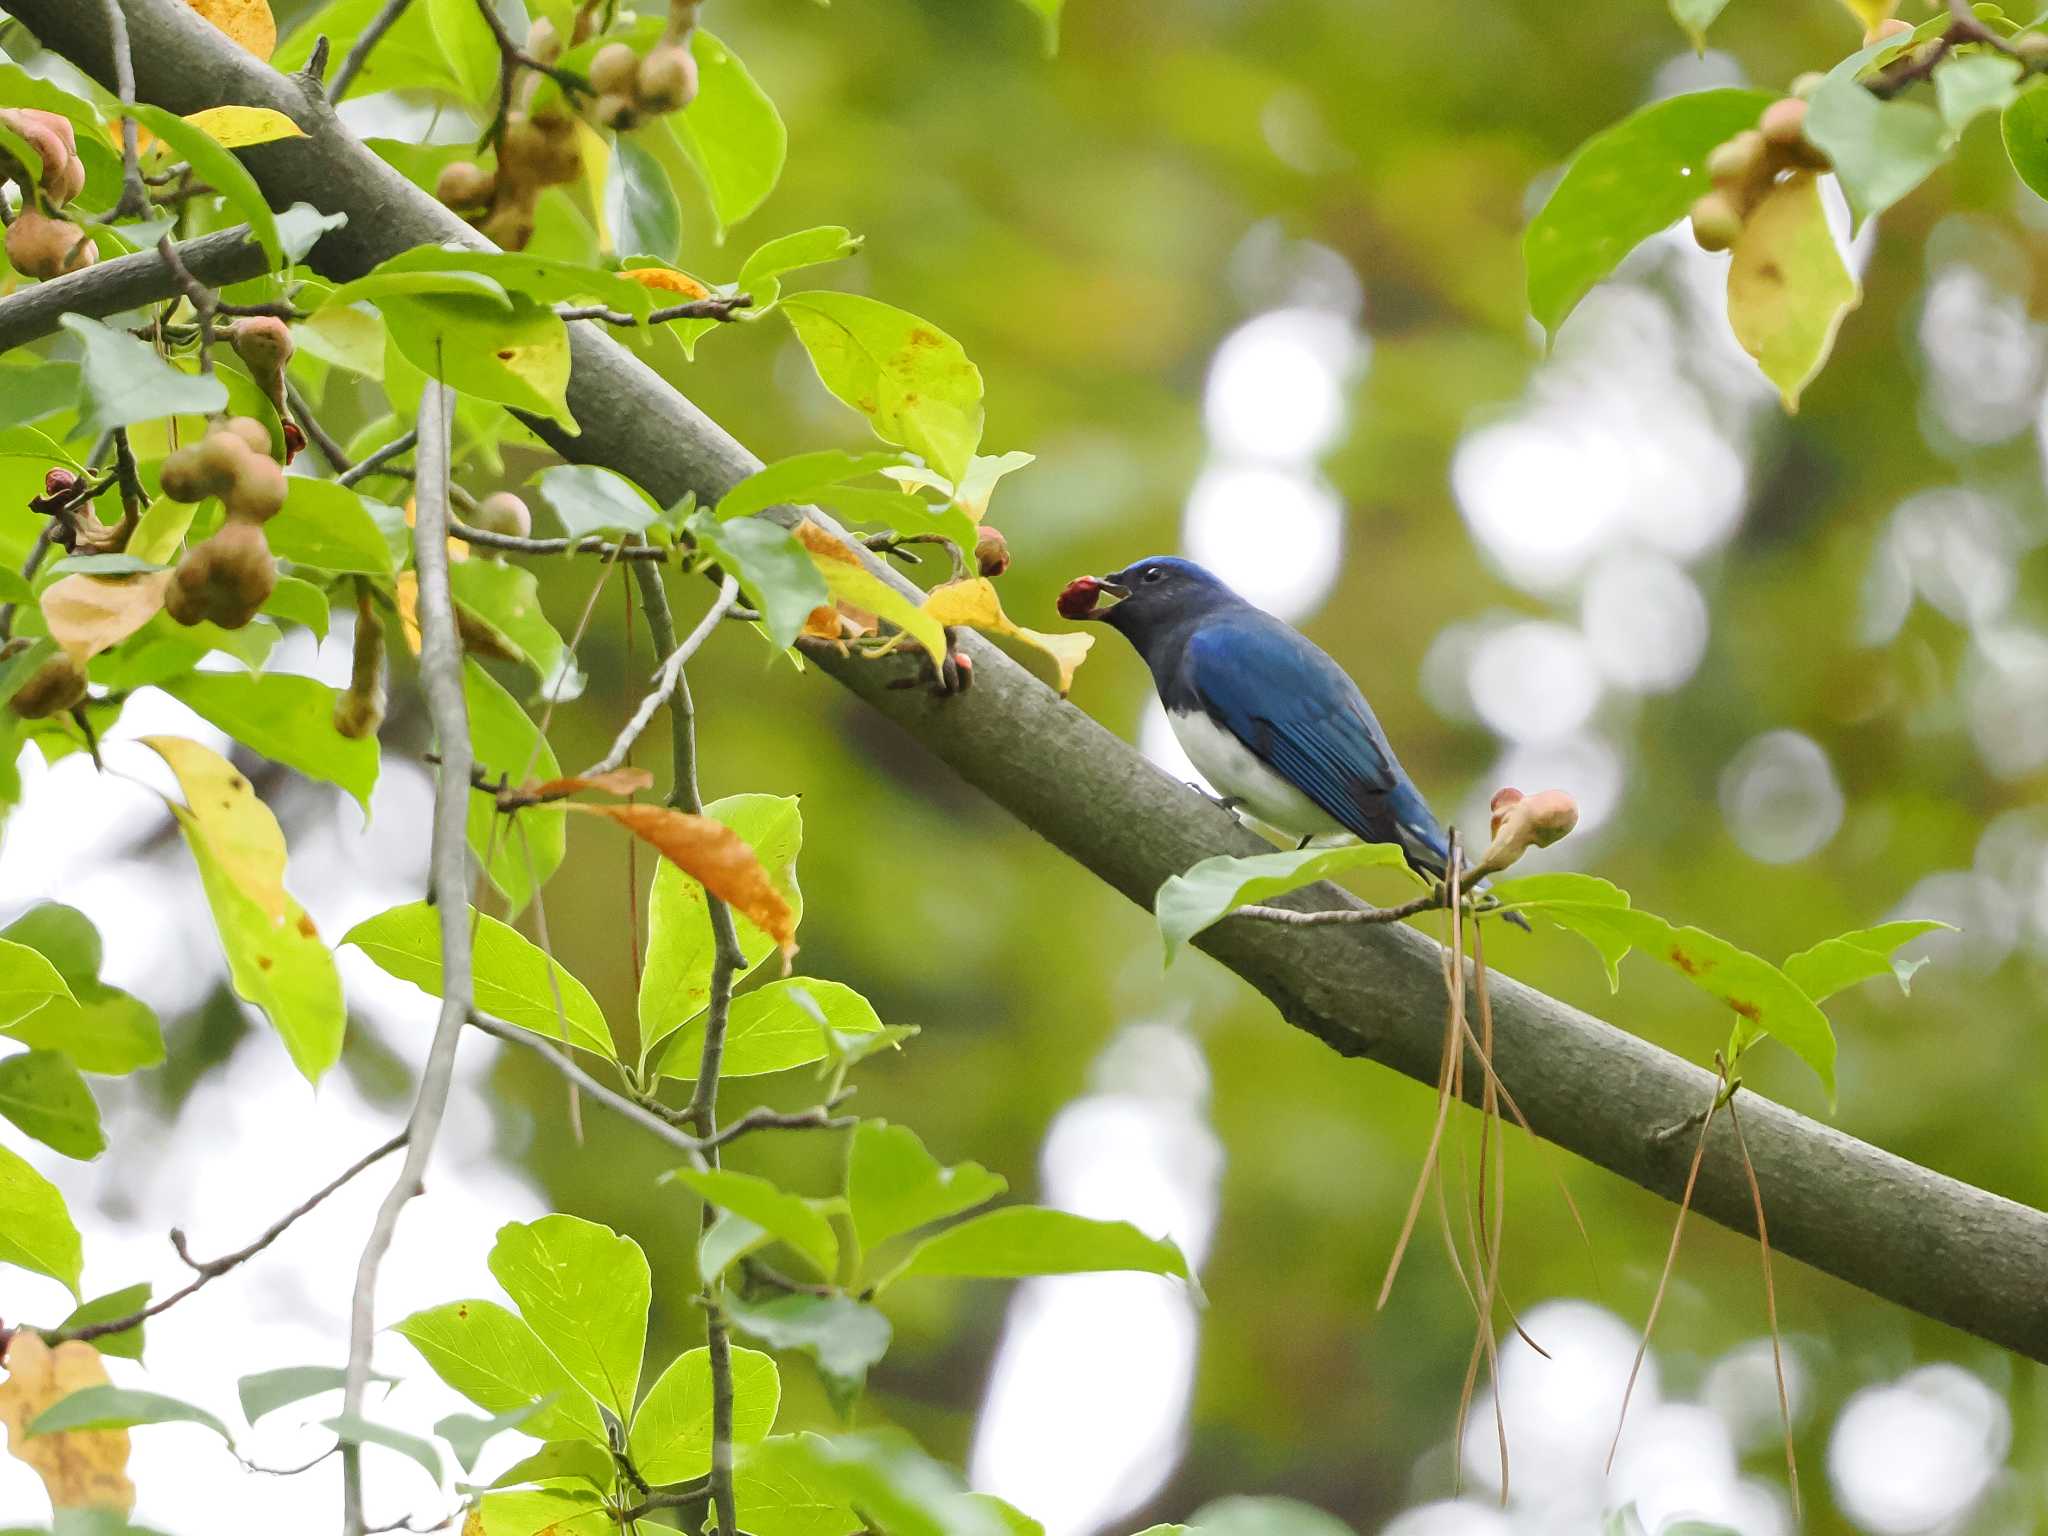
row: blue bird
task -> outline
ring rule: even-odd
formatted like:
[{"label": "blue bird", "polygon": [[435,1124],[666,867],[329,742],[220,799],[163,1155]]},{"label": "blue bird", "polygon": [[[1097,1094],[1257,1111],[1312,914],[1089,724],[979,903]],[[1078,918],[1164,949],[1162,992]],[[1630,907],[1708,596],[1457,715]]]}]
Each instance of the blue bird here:
[{"label": "blue bird", "polygon": [[1242,807],[1262,822],[1300,839],[1345,831],[1365,842],[1395,844],[1416,870],[1440,881],[1448,868],[1448,836],[1398,759],[1358,687],[1330,656],[1295,629],[1243,599],[1202,566],[1178,557],[1154,556],[1105,577],[1082,579],[1061,596],[1065,616],[1100,621],[1123,633],[1149,667],[1172,730],[1191,761],[1231,808]]}]

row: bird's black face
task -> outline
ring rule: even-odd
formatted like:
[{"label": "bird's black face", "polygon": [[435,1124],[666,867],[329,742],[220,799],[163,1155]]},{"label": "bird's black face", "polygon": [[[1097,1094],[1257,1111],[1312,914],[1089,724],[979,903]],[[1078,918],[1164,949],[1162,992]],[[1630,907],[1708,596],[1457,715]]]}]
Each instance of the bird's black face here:
[{"label": "bird's black face", "polygon": [[1139,560],[1108,576],[1079,578],[1062,593],[1059,607],[1065,618],[1104,621],[1136,641],[1192,611],[1208,607],[1213,601],[1229,601],[1228,590],[1202,567],[1178,557],[1156,556]]}]

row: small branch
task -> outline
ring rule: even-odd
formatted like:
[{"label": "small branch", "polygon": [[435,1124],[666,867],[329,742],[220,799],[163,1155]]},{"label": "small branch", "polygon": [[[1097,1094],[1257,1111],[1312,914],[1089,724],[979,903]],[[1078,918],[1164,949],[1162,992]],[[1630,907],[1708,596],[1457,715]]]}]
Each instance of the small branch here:
[{"label": "small branch", "polygon": [[542,1038],[473,1011],[469,1020],[471,1026],[492,1037],[534,1052],[584,1093],[694,1159],[702,1153],[700,1141],[666,1122],[654,1112],[611,1088],[566,1056],[553,1051]]},{"label": "small branch", "polygon": [[1426,911],[1442,909],[1448,906],[1445,889],[1440,887],[1433,892],[1392,908],[1352,908],[1304,912],[1263,905],[1247,905],[1235,909],[1227,915],[1302,927],[1310,927],[1331,924],[1379,924],[1396,922]]},{"label": "small branch", "polygon": [[407,1142],[407,1133],[401,1132],[362,1158],[276,1222],[247,1246],[213,1260],[193,1261],[186,1248],[184,1234],[175,1228],[169,1236],[180,1258],[196,1272],[196,1278],[176,1292],[129,1315],[69,1329],[45,1332],[46,1341],[53,1344],[74,1340],[86,1341],[125,1332],[174,1306],[215,1279],[255,1257],[282,1236],[285,1231],[360,1174]]},{"label": "small branch", "polygon": [[846,1129],[858,1123],[858,1116],[834,1116],[831,1112],[854,1091],[846,1088],[825,1104],[794,1112],[779,1112],[763,1106],[751,1110],[716,1133],[703,1143],[705,1150],[721,1148],[757,1130]]},{"label": "small branch", "polygon": [[557,306],[556,315],[566,321],[596,321],[623,328],[647,327],[687,319],[704,319],[727,322],[737,319],[736,312],[751,307],[753,301],[750,293],[728,296],[714,296],[657,309],[643,318],[601,305],[575,306]]},{"label": "small branch", "polygon": [[585,771],[583,777],[595,777],[612,771],[620,766],[661,705],[682,690],[683,668],[721,621],[738,596],[737,579],[728,574],[722,582],[717,598],[688,638],[670,652],[655,675],[654,687],[622,729],[605,757]]},{"label": "small branch", "polygon": [[679,552],[669,547],[647,544],[618,544],[593,535],[576,538],[533,538],[499,534],[479,529],[459,521],[452,521],[449,531],[453,537],[475,546],[528,555],[593,554],[603,559],[661,563],[677,558]]},{"label": "small branch", "polygon": [[622,1525],[627,1526],[656,1512],[667,1510],[695,1511],[684,1516],[684,1529],[694,1529],[702,1520],[704,1506],[710,1502],[711,1495],[708,1478],[701,1478],[669,1490],[648,1493],[640,1503],[615,1513],[614,1518]]},{"label": "small branch", "polygon": [[377,449],[355,465],[345,468],[337,478],[340,485],[350,486],[377,472],[396,458],[412,450],[417,443],[417,431],[409,430],[399,437]]},{"label": "small branch", "polygon": [[[69,313],[104,319],[178,295],[179,290],[157,251],[149,250],[101,262],[90,267],[22,289],[0,301],[0,352],[18,347],[58,331],[60,318]],[[186,271],[205,283],[218,286],[259,276],[271,270],[267,255],[249,236],[246,226],[178,244],[175,249]]]},{"label": "small branch", "polygon": [[[421,472],[415,502],[414,552],[421,633],[420,673],[442,758],[433,814],[429,883],[440,924],[443,997],[439,1020],[408,1126],[409,1142],[404,1167],[382,1205],[359,1262],[351,1307],[351,1336],[343,1403],[344,1415],[360,1414],[369,1374],[377,1271],[394,1235],[402,1207],[416,1194],[445,1114],[459,1038],[471,1010],[471,945],[466,820],[471,749],[462,680],[462,656],[449,581],[447,542],[451,393],[431,379],[425,387],[418,427]],[[343,1449],[344,1536],[365,1536],[359,1445]]]},{"label": "small branch", "polygon": [[879,554],[892,555],[912,565],[921,563],[920,558],[909,550],[907,546],[925,544],[940,546],[949,557],[952,581],[964,580],[970,574],[964,553],[955,541],[941,534],[884,532],[865,536],[859,541],[869,550]]},{"label": "small branch", "polygon": [[345,450],[317,419],[306,397],[296,384],[287,378],[284,385],[287,403],[294,418],[314,448],[325,458],[337,477],[337,483],[345,485],[353,484],[351,462]]},{"label": "small branch", "polygon": [[132,115],[136,100],[133,54],[122,0],[103,0],[116,81],[116,93],[124,109],[121,133],[123,173],[123,192],[118,204],[107,216],[108,223],[140,216],[150,208],[148,194],[140,173],[138,127]]},{"label": "small branch", "polygon": [[408,7],[410,0],[389,0],[363,31],[345,56],[328,86],[327,95],[331,102],[340,102],[376,47]]}]

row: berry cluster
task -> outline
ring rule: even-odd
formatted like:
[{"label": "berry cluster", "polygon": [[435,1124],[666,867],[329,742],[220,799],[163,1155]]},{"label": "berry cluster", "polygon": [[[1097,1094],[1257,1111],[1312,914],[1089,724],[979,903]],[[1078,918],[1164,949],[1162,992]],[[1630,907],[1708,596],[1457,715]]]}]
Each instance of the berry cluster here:
[{"label": "berry cluster", "polygon": [[27,108],[0,109],[0,123],[28,144],[38,158],[39,166],[13,166],[0,159],[6,175],[18,183],[22,207],[7,229],[5,247],[8,260],[22,275],[38,279],[54,278],[90,266],[98,259],[98,249],[78,225],[44,212],[44,204],[58,208],[78,195],[85,186],[85,167],[77,152],[73,123],[59,113]]},{"label": "berry cluster", "polygon": [[1807,102],[1798,93],[1773,103],[1763,112],[1755,129],[1746,130],[1714,148],[1706,163],[1714,189],[1693,203],[1690,216],[1695,241],[1706,251],[1726,251],[1737,242],[1747,218],[1784,172],[1828,170],[1832,165],[1827,156],[1804,135]]},{"label": "berry cluster", "polygon": [[645,117],[662,115],[689,106],[698,91],[698,70],[689,46],[689,36],[694,27],[699,0],[672,0],[669,23],[660,41],[642,57],[626,42],[613,42],[600,49],[591,63],[590,80],[598,95],[593,114],[600,127],[628,132]]},{"label": "berry cluster", "polygon": [[196,502],[218,495],[226,510],[226,522],[214,535],[190,547],[178,563],[165,596],[165,609],[176,622],[190,626],[206,620],[228,629],[244,627],[273,592],[277,569],[260,526],[283,507],[287,486],[283,467],[271,455],[269,430],[252,418],[240,417],[223,422],[198,443],[173,452],[163,463],[162,492],[173,501]]}]

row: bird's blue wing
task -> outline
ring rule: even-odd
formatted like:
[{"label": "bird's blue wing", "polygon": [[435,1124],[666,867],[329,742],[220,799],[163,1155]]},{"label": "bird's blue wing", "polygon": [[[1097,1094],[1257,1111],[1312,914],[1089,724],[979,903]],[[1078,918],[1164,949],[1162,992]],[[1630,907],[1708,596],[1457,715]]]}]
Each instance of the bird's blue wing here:
[{"label": "bird's blue wing", "polygon": [[1417,866],[1441,876],[1448,855],[1445,833],[1398,761],[1359,689],[1338,665],[1310,641],[1271,616],[1255,612],[1203,625],[1186,646],[1174,707],[1200,707],[1327,814],[1364,841],[1397,843]]}]

